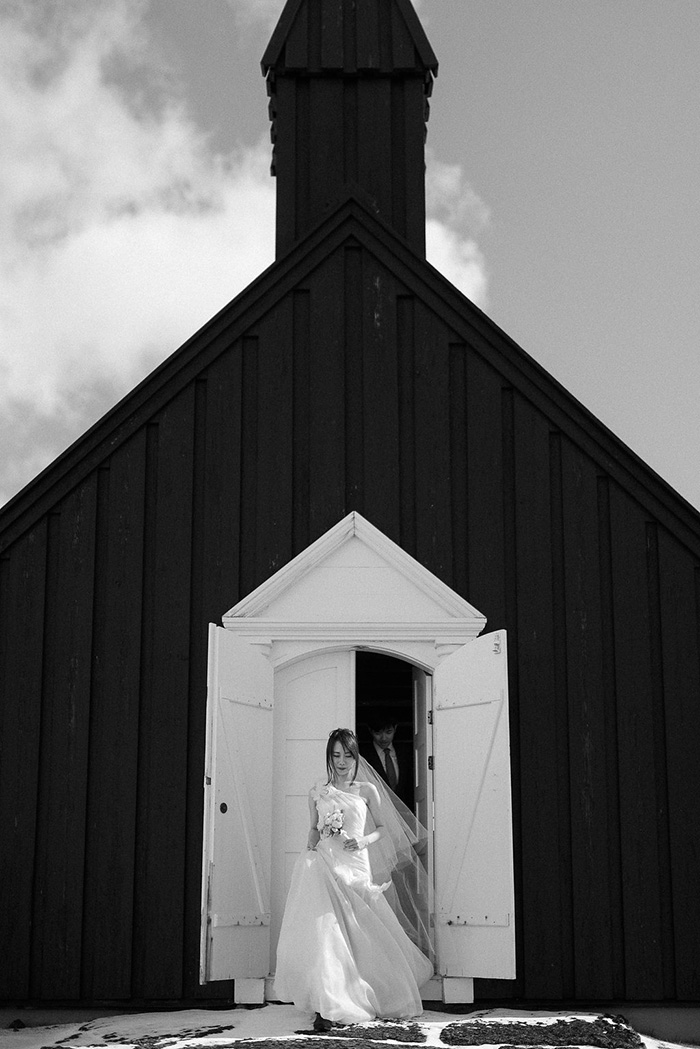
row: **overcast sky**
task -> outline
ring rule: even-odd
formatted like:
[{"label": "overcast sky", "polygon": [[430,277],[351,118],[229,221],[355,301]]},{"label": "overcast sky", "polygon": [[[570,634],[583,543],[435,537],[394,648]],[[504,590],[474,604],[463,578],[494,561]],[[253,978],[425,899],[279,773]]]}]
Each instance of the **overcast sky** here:
[{"label": "overcast sky", "polygon": [[[423,0],[416,4],[440,63],[429,128],[429,259],[688,500],[700,509],[700,217],[698,153],[700,138],[700,0]],[[0,0],[0,505],[12,496],[273,260],[275,184],[269,175],[267,100],[258,62],[283,4],[282,0]]]}]

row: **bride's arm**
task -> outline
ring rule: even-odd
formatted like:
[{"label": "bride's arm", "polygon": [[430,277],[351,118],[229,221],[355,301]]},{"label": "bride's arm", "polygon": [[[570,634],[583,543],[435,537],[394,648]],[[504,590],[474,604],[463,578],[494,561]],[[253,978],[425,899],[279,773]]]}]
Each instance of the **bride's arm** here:
[{"label": "bride's arm", "polygon": [[349,839],[345,844],[345,849],[356,850],[362,849],[379,840],[383,836],[384,830],[382,818],[379,794],[376,787],[370,783],[362,783],[360,787],[360,793],[367,803],[371,815],[375,825],[375,829],[371,833],[364,835],[357,839]]},{"label": "bride's arm", "polygon": [[310,792],[308,798],[310,817],[310,827],[307,842],[307,850],[315,850],[320,838],[320,833],[317,828],[318,818],[318,813],[315,801]]}]

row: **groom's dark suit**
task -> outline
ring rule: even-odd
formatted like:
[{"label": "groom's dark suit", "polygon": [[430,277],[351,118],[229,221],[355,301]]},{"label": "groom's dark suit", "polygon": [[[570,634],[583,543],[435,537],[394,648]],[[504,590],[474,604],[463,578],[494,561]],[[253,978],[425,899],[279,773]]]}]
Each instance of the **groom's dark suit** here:
[{"label": "groom's dark suit", "polygon": [[[396,756],[396,762],[398,766],[398,782],[395,792],[402,801],[412,810],[414,801],[413,762],[413,748],[408,744],[394,741],[393,745]],[[384,755],[379,755],[372,740],[371,740],[360,745],[360,753],[382,778],[387,782],[387,774],[383,759]]]}]

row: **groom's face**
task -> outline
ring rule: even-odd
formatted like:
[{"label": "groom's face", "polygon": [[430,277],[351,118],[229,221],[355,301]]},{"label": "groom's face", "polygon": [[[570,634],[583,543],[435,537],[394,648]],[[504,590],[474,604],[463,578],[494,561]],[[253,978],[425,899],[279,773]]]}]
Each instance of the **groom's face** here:
[{"label": "groom's face", "polygon": [[396,725],[389,724],[380,728],[370,730],[374,741],[380,748],[385,748],[392,745],[396,727]]}]

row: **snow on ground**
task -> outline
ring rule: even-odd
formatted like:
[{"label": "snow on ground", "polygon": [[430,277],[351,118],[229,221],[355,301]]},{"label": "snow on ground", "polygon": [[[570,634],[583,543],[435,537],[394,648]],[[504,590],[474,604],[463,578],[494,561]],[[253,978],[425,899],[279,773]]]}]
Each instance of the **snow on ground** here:
[{"label": "snow on ground", "polygon": [[[289,1005],[267,1005],[259,1009],[205,1010],[188,1010],[107,1016],[82,1022],[58,1023],[42,1026],[29,1026],[29,1017],[24,1020],[28,1025],[17,1030],[0,1030],[0,1049],[64,1049],[112,1046],[121,1048],[144,1046],[144,1039],[150,1049],[216,1049],[241,1039],[265,1039],[290,1037],[300,1030],[309,1030],[311,1017]],[[440,1032],[448,1025],[482,1019],[494,1023],[524,1022],[544,1026],[557,1020],[594,1019],[600,1014],[582,1013],[531,1012],[501,1009],[477,1011],[462,1015],[426,1011],[417,1022],[424,1033],[427,1046],[445,1045],[440,1040]],[[642,1036],[645,1049],[677,1049],[676,1044]],[[322,1049],[323,1037],[308,1035]],[[387,1046],[397,1046],[397,1042],[388,1042]]]}]

